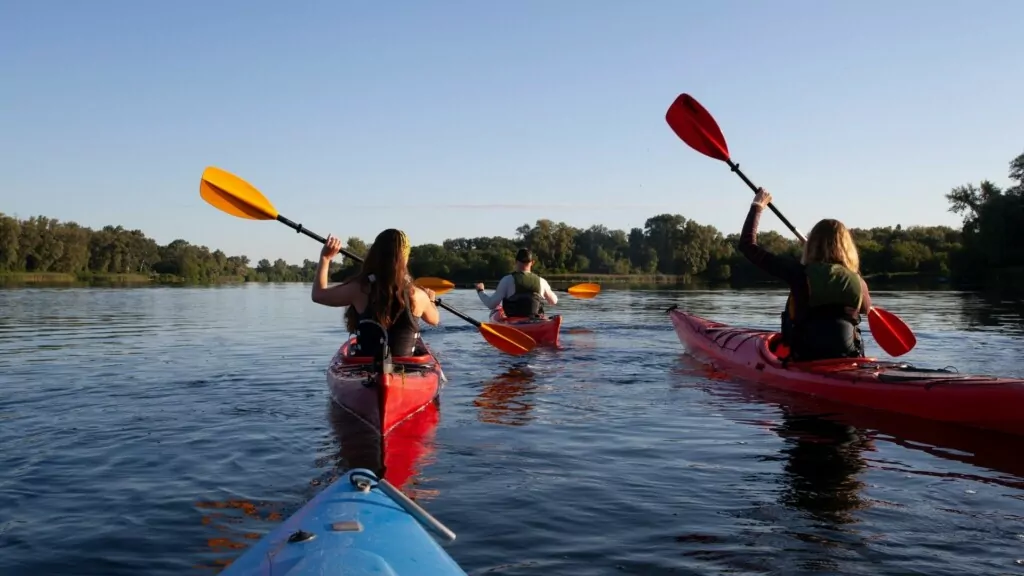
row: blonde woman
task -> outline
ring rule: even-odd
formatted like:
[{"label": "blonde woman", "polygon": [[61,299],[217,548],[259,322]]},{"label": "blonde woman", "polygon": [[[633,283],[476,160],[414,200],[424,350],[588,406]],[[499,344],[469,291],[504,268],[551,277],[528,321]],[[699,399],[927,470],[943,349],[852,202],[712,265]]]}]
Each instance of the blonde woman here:
[{"label": "blonde woman", "polygon": [[[871,306],[869,291],[859,272],[859,255],[848,229],[838,220],[824,219],[817,223],[808,235],[800,261],[773,254],[756,244],[757,228],[760,215],[773,197],[761,188],[754,198],[740,237],[739,250],[757,267],[787,283],[791,290],[782,316],[782,342],[789,350],[788,360],[801,361],[865,356],[859,326],[862,313],[867,313]],[[781,348],[778,353],[784,355]]]}]

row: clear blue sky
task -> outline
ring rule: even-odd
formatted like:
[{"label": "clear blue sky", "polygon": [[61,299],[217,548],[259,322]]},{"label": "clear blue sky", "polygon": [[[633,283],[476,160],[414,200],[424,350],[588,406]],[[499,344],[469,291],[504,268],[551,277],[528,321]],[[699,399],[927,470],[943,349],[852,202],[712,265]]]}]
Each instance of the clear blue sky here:
[{"label": "clear blue sky", "polygon": [[[663,119],[677,93],[690,92],[718,118],[734,158],[754,181],[774,192],[777,206],[804,232],[822,217],[838,217],[853,226],[959,224],[942,197],[952,186],[988,178],[1004,184],[1009,160],[1024,151],[1022,0],[869,2],[694,0],[341,1],[272,2],[263,0],[148,2],[134,0],[0,0],[0,211],[21,217],[42,214],[95,227],[110,223],[143,230],[163,244],[175,238],[257,258],[314,259],[319,246],[278,224],[237,220],[208,207],[198,196],[198,180],[207,164],[233,171],[263,190],[283,214],[318,232],[371,239],[383,227],[402,227],[416,244],[460,236],[513,235],[515,227],[544,217],[582,227],[597,223],[627,230],[659,212],[679,213],[727,232],[739,231],[751,194],[725,165],[697,154],[678,141]],[[524,205],[512,208],[466,208],[468,204]],[[763,228],[783,230],[770,214]]]}]

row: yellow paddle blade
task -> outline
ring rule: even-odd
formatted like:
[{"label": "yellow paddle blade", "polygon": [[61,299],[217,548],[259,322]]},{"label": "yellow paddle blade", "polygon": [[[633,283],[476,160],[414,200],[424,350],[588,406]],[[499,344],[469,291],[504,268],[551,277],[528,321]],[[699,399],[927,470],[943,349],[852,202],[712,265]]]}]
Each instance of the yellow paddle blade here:
[{"label": "yellow paddle blade", "polygon": [[481,323],[479,327],[479,331],[486,341],[496,348],[511,355],[521,355],[530,352],[536,345],[534,339],[522,332],[510,326],[487,323]]},{"label": "yellow paddle blade", "polygon": [[600,293],[601,289],[600,285],[593,283],[583,283],[568,287],[567,292],[571,295],[580,298],[588,299],[596,297]]},{"label": "yellow paddle blade", "polygon": [[215,207],[231,215],[242,218],[258,220],[277,220],[278,213],[275,207],[254,187],[240,178],[226,171],[211,166],[205,169],[201,179],[200,194],[203,199]]},{"label": "yellow paddle blade", "polygon": [[419,287],[432,290],[439,295],[449,292],[455,288],[455,286],[451,281],[436,277],[423,277],[415,279],[415,284]]}]

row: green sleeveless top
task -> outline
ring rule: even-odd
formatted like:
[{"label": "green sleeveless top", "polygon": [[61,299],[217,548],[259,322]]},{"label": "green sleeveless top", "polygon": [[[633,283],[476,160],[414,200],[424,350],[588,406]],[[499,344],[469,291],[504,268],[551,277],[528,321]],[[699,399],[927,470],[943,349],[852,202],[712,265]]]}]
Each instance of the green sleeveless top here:
[{"label": "green sleeveless top", "polygon": [[815,308],[825,306],[845,306],[859,312],[862,302],[862,287],[860,275],[839,264],[812,263],[805,266],[805,273],[807,277],[809,297],[808,308]]},{"label": "green sleeveless top", "polygon": [[540,294],[541,288],[540,277],[531,272],[524,272],[516,271],[511,274],[514,280],[515,292],[516,295],[523,294]]}]

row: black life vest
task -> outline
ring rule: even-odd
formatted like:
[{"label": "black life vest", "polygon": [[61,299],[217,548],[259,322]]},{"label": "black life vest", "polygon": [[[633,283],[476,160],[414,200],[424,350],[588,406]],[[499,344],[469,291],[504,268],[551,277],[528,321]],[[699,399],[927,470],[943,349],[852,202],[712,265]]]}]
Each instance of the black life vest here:
[{"label": "black life vest", "polygon": [[513,295],[502,299],[502,308],[506,317],[521,317],[532,318],[544,315],[543,300],[540,295],[541,289],[541,278],[534,273],[516,271],[511,274],[514,281],[515,291]]},{"label": "black life vest", "polygon": [[372,313],[376,304],[371,296],[364,311],[358,315],[358,327],[355,333],[356,341],[353,347],[356,356],[378,356],[384,351],[385,345],[393,357],[404,357],[413,356],[420,335],[418,319],[412,314],[412,307],[409,298],[408,285],[402,292],[402,309],[395,318],[391,326],[385,327],[376,322]]}]

